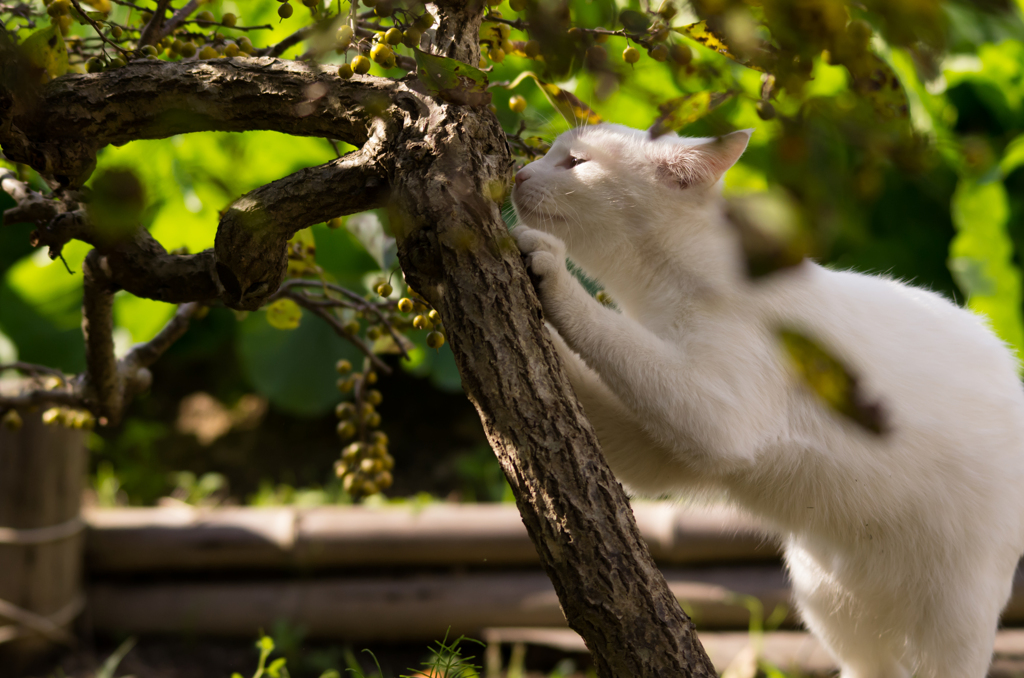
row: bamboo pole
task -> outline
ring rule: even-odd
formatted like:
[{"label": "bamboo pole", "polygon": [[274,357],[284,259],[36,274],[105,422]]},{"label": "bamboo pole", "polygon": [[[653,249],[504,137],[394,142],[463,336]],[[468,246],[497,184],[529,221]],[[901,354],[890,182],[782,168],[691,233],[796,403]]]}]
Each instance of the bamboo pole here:
[{"label": "bamboo pole", "polygon": [[[89,590],[90,619],[97,632],[115,634],[190,634],[200,636],[250,637],[282,620],[303,628],[312,637],[337,638],[359,641],[427,641],[449,635],[479,635],[486,627],[503,626],[565,627],[565,621],[552,585],[543,572],[534,569],[523,571],[418,574],[404,577],[363,577],[250,581],[127,583],[114,581],[93,583]],[[789,592],[784,574],[778,566],[760,565],[726,568],[671,569],[664,571],[671,590],[694,614],[695,622],[707,628],[747,628],[750,618],[749,601],[737,598],[734,592],[753,597],[768,611],[788,602]]]},{"label": "bamboo pole", "polygon": [[[540,562],[514,504],[470,505],[433,504],[418,508],[401,507],[229,508],[199,509],[186,506],[86,510],[88,525],[87,560],[90,573],[122,572],[296,569],[308,570],[377,565],[400,566],[523,566]],[[667,565],[778,560],[778,549],[760,533],[754,523],[721,509],[696,510],[665,503],[639,503],[633,507],[639,527],[657,562]]]},{"label": "bamboo pole", "polygon": [[6,667],[25,663],[55,644],[72,644],[75,638],[69,631],[71,624],[84,607],[82,584],[83,523],[78,513],[86,468],[83,432],[58,426],[43,426],[39,413],[22,413],[24,426],[16,432],[0,427],[0,659]]}]

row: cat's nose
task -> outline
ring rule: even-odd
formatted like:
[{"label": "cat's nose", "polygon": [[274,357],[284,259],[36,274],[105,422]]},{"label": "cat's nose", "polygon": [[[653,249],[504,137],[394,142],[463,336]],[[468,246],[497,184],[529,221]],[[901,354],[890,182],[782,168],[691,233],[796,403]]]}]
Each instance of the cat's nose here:
[{"label": "cat's nose", "polygon": [[515,187],[518,188],[525,181],[529,178],[526,172],[521,170],[516,174],[515,179]]}]

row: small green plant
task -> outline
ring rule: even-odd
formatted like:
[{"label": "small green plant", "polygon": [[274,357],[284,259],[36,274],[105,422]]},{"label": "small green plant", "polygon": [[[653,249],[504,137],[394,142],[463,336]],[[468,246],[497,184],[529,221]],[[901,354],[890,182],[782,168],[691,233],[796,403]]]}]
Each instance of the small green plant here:
[{"label": "small green plant", "polygon": [[399,678],[478,678],[480,667],[471,663],[473,656],[463,657],[460,645],[464,640],[484,646],[482,641],[460,636],[449,644],[447,631],[444,639],[436,642],[429,649],[431,656],[422,663],[423,670],[409,668],[411,675],[403,675]]},{"label": "small green plant", "polygon": [[96,671],[94,678],[113,678],[119,664],[134,646],[136,642],[135,637],[130,637],[121,643],[117,649],[112,653]]}]

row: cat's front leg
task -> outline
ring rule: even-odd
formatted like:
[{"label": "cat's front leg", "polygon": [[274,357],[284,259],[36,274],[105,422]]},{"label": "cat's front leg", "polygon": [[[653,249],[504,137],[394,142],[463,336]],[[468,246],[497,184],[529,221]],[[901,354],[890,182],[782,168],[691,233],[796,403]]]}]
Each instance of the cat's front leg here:
[{"label": "cat's front leg", "polygon": [[[565,267],[565,245],[552,235],[520,226],[513,234],[533,277],[548,322],[556,328],[568,346],[592,368],[613,394],[642,421],[652,438],[688,461],[696,457],[726,459],[747,463],[767,440],[778,435],[780,416],[776,410],[785,404],[777,397],[766,405],[756,386],[757,369],[745,369],[751,358],[745,353],[696,358],[683,346],[656,335],[638,322],[597,302]],[[719,461],[717,470],[727,470]]]},{"label": "cat's front leg", "polygon": [[588,322],[589,318],[577,317],[588,313],[590,302],[597,304],[572,274],[566,268],[566,246],[557,237],[541,231],[520,226],[512,232],[522,254],[526,265],[532,277],[547,319],[567,338],[567,333],[572,333],[575,326]]}]

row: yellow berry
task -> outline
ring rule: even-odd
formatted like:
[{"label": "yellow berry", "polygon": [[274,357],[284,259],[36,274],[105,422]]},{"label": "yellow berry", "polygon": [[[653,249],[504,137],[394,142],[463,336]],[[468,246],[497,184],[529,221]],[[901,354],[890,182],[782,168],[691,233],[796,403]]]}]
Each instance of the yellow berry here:
[{"label": "yellow berry", "polygon": [[237,23],[237,16],[233,13],[227,13],[222,16],[221,23],[226,26],[231,27],[235,26]]},{"label": "yellow berry", "polygon": [[220,56],[216,49],[210,45],[206,45],[199,53],[199,59],[212,59],[217,58]]},{"label": "yellow berry", "polygon": [[376,372],[371,371],[366,374],[366,382],[371,385],[376,384],[378,380],[378,377]]},{"label": "yellow berry", "polygon": [[385,65],[393,55],[392,50],[384,43],[378,43],[371,49],[370,54],[371,58],[378,64]]},{"label": "yellow berry", "polygon": [[435,349],[439,349],[445,342],[444,335],[436,331],[432,331],[427,335],[426,340],[428,347]]},{"label": "yellow berry", "polygon": [[294,11],[290,4],[285,3],[280,6],[278,10],[278,13],[281,18],[284,19],[291,17]]},{"label": "yellow berry", "polygon": [[381,489],[385,489],[391,486],[393,481],[391,473],[386,470],[383,470],[377,474],[374,479],[374,484]]},{"label": "yellow berry", "polygon": [[338,404],[335,409],[335,414],[338,419],[351,419],[355,414],[355,406],[350,402],[345,401]]},{"label": "yellow berry", "polygon": [[343,439],[348,439],[354,437],[357,431],[355,424],[351,421],[340,421],[337,426],[337,434]]},{"label": "yellow berry", "polygon": [[414,48],[418,48],[422,37],[422,31],[414,27],[405,30],[402,42],[406,47]]},{"label": "yellow berry", "polygon": [[403,298],[398,301],[397,307],[400,312],[407,313],[411,312],[414,308],[414,304],[412,300],[408,298]]},{"label": "yellow berry", "polygon": [[388,282],[383,282],[377,286],[376,290],[378,294],[383,297],[389,297],[393,292],[393,288]]},{"label": "yellow berry", "polygon": [[667,59],[669,54],[668,49],[664,44],[657,44],[648,51],[649,56],[656,61],[663,62]]},{"label": "yellow berry", "polygon": [[631,46],[625,48],[622,54],[622,58],[626,63],[633,64],[637,63],[639,60],[639,53],[637,49]]},{"label": "yellow berry", "polygon": [[509,100],[509,108],[516,113],[522,113],[526,110],[527,104],[526,99],[520,95],[513,95]]},{"label": "yellow berry", "polygon": [[398,28],[392,27],[386,31],[384,38],[385,42],[390,45],[396,45],[401,44],[404,38],[404,34]]},{"label": "yellow berry", "polygon": [[9,430],[16,431],[20,429],[23,424],[23,420],[18,411],[14,409],[10,410],[0,418],[0,425],[2,425]]},{"label": "yellow berry", "polygon": [[239,56],[241,51],[237,44],[230,43],[225,46],[224,52],[224,56],[230,58]]},{"label": "yellow berry", "polygon": [[382,393],[378,390],[372,389],[367,392],[365,398],[367,402],[375,406],[380,405],[383,399]]},{"label": "yellow berry", "polygon": [[370,70],[371,64],[370,60],[361,55],[354,58],[351,65],[354,72],[361,75],[365,74]]},{"label": "yellow berry", "polygon": [[669,56],[673,62],[683,65],[689,64],[692,59],[692,51],[689,46],[681,43],[674,43],[669,49]]},{"label": "yellow berry", "polygon": [[413,327],[417,329],[423,330],[432,328],[433,324],[426,316],[422,315],[417,315],[413,320]]}]

